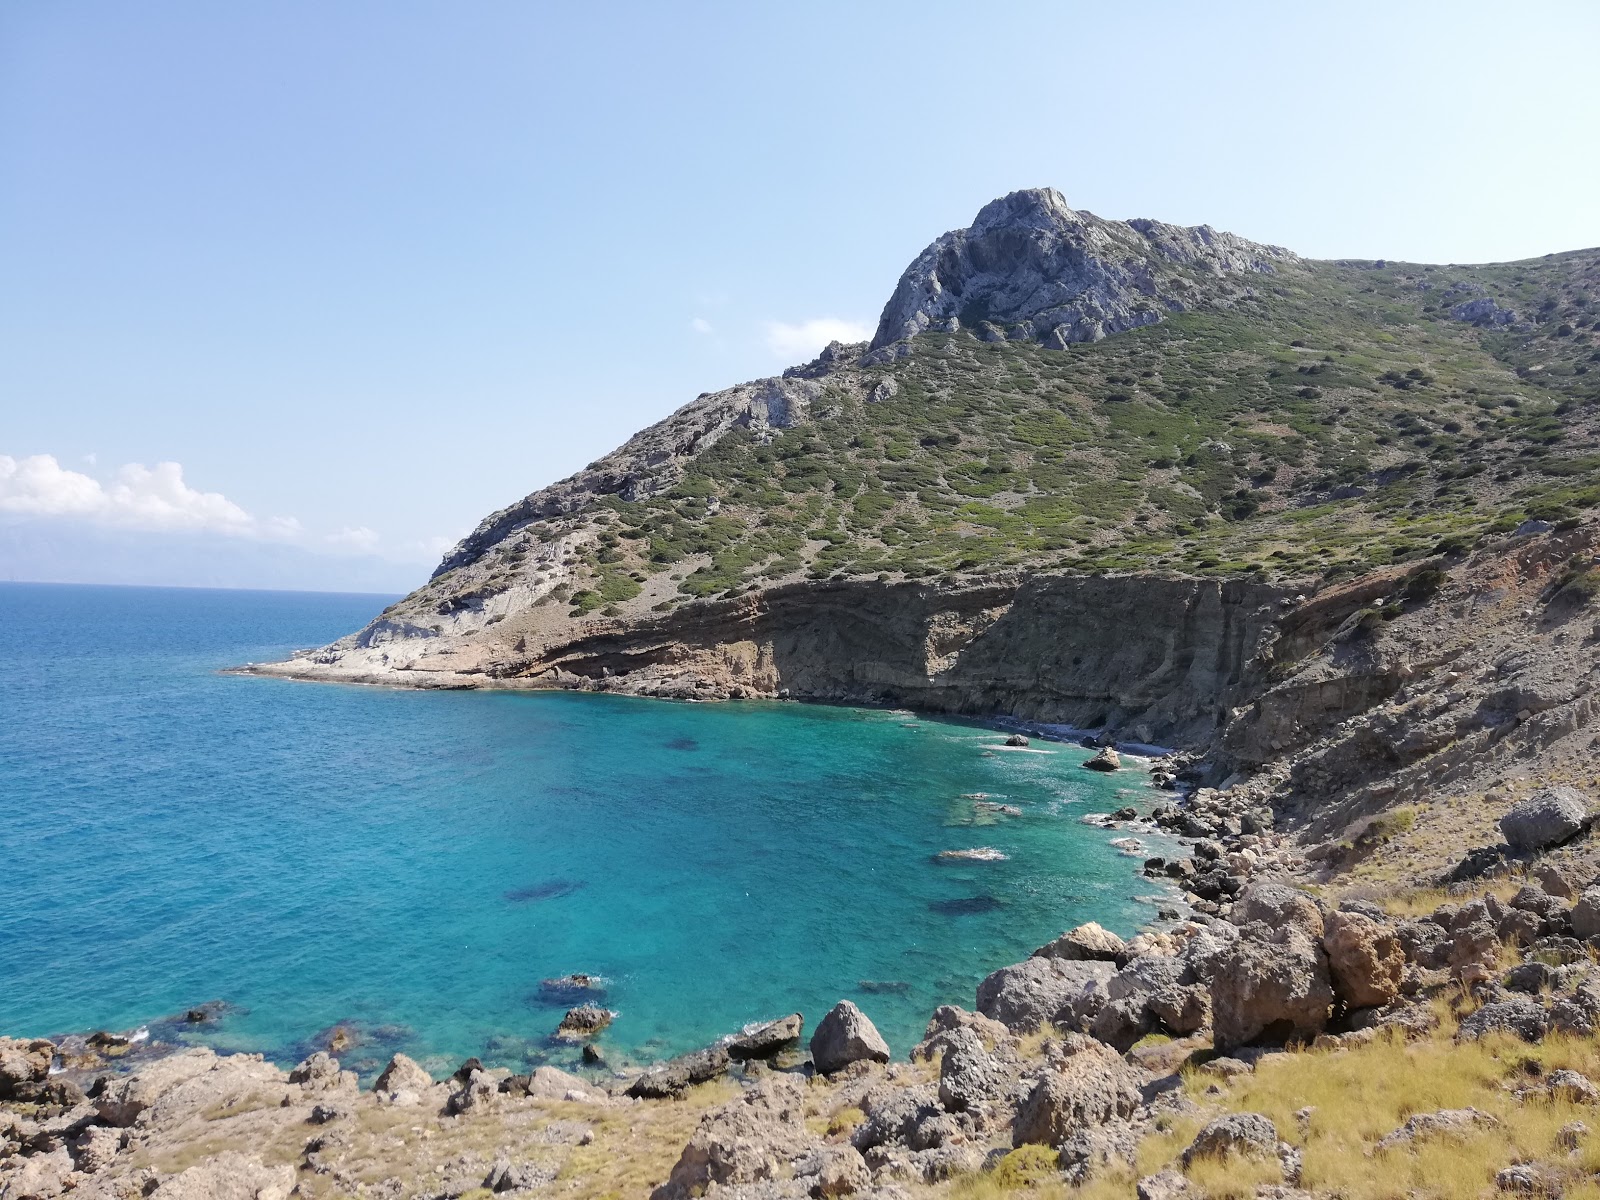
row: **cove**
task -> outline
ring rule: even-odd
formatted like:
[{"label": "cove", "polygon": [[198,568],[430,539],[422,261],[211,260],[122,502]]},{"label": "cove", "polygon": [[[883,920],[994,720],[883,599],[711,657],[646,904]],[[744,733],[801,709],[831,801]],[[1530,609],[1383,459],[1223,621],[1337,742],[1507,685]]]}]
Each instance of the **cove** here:
[{"label": "cove", "polygon": [[[801,1010],[812,1024],[840,997],[856,1000],[903,1055],[938,1003],[971,1005],[978,980],[1070,927],[1091,918],[1126,935],[1151,915],[1137,861],[1108,844],[1117,835],[1079,822],[1145,794],[1142,770],[1104,776],[1083,770],[1084,749],[1044,742],[1016,751],[992,727],[898,712],[765,702],[692,704],[587,694],[384,690],[221,675],[219,668],[330,640],[382,607],[376,597],[0,584],[0,658],[6,668],[8,718],[0,728],[0,860],[10,865],[0,912],[0,1031],[18,1036],[134,1026],[215,999],[225,1015],[182,1036],[293,1061],[324,1031],[343,1023],[364,1040],[343,1057],[363,1071],[400,1048],[438,1071],[471,1054],[513,1068],[574,1056],[547,1043],[573,993],[544,983],[579,971],[601,977],[593,998],[619,1015],[600,1043],[614,1061],[654,1059],[693,1048],[749,1021]],[[996,848],[1002,861],[940,860],[941,850]]]}]

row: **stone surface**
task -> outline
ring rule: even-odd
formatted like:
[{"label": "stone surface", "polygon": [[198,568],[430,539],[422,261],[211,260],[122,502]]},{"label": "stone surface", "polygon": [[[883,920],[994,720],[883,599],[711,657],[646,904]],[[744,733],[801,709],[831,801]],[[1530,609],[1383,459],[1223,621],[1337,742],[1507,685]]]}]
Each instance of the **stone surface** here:
[{"label": "stone surface", "polygon": [[1114,964],[1100,961],[1077,961],[1046,957],[1029,959],[998,970],[984,979],[977,988],[977,1008],[981,1013],[998,1021],[1014,1032],[1032,1032],[1067,1008],[1088,988],[1106,983],[1116,971]]},{"label": "stone surface", "polygon": [[1338,998],[1350,1009],[1384,1006],[1398,996],[1405,965],[1405,956],[1398,938],[1390,928],[1360,913],[1334,912],[1326,918],[1323,946],[1328,958],[1332,982]]},{"label": "stone surface", "polygon": [[1097,961],[1122,962],[1128,954],[1127,945],[1122,938],[1093,922],[1088,922],[1073,929],[1034,951],[1032,957],[1055,958],[1071,961]]},{"label": "stone surface", "polygon": [[1129,1117],[1138,1108],[1140,1075],[1111,1049],[1087,1038],[1078,1038],[1068,1043],[1073,1052],[1056,1066],[1038,1077],[1018,1108],[1012,1130],[1013,1145],[1037,1144],[1059,1146],[1078,1129]]},{"label": "stone surface", "polygon": [[976,1033],[969,1029],[958,1029],[948,1033],[940,1065],[939,1100],[951,1112],[962,1111],[1001,1097],[1012,1083],[1015,1073],[1002,1065],[986,1048]]},{"label": "stone surface", "polygon": [[1528,1042],[1537,1042],[1546,1034],[1550,1023],[1550,1014],[1535,1000],[1523,997],[1485,1004],[1461,1021],[1457,1035],[1458,1040],[1467,1041],[1476,1040],[1490,1033],[1512,1033]]},{"label": "stone surface", "polygon": [[30,1084],[43,1082],[47,1077],[56,1049],[51,1042],[41,1039],[16,1039],[4,1037],[0,1039],[0,1099],[10,1098],[15,1095],[18,1089]]},{"label": "stone surface", "polygon": [[675,1058],[647,1070],[629,1085],[625,1094],[637,1098],[666,1098],[680,1095],[688,1088],[716,1077],[726,1070],[730,1062],[729,1051],[725,1045],[717,1045]]},{"label": "stone surface", "polygon": [[831,1074],[857,1061],[889,1062],[889,1048],[870,1020],[855,1004],[842,999],[819,1023],[809,1044],[816,1069],[825,1074]]},{"label": "stone surface", "polygon": [[705,1115],[664,1183],[652,1193],[653,1200],[685,1200],[706,1194],[711,1187],[730,1188],[776,1180],[786,1175],[795,1159],[821,1146],[805,1127],[805,1088],[802,1080],[786,1076],[767,1076],[739,1098]]},{"label": "stone surface", "polygon": [[376,1093],[394,1095],[404,1092],[414,1093],[419,1096],[432,1088],[434,1081],[427,1071],[406,1055],[397,1053],[391,1059],[374,1083],[372,1090]]},{"label": "stone surface", "polygon": [[257,1156],[226,1151],[200,1164],[193,1166],[162,1182],[152,1194],[151,1200],[286,1200],[296,1183],[295,1168],[285,1165],[266,1167]]},{"label": "stone surface", "polygon": [[1589,816],[1589,804],[1584,794],[1569,786],[1557,786],[1541,790],[1515,806],[1498,823],[1508,844],[1519,853],[1548,848],[1571,839],[1584,828]]},{"label": "stone surface", "polygon": [[1325,1028],[1334,998],[1326,958],[1321,945],[1292,924],[1273,929],[1261,923],[1246,928],[1246,934],[1219,956],[1211,983],[1214,1040],[1220,1050],[1264,1040],[1275,1042],[1312,1038]]},{"label": "stone surface", "polygon": [[1256,1157],[1274,1157],[1278,1149],[1278,1135],[1273,1122],[1263,1114],[1244,1112],[1228,1114],[1214,1119],[1204,1126],[1183,1153],[1182,1160],[1185,1166],[1201,1158],[1224,1159],[1235,1154]]},{"label": "stone surface", "polygon": [[726,1048],[730,1057],[739,1061],[770,1057],[782,1050],[797,1044],[803,1032],[804,1020],[802,1014],[797,1013],[743,1030],[727,1042]]},{"label": "stone surface", "polygon": [[1494,1117],[1477,1109],[1469,1107],[1464,1109],[1442,1110],[1414,1115],[1407,1119],[1403,1126],[1380,1139],[1376,1145],[1379,1150],[1390,1149],[1429,1139],[1444,1137],[1466,1138],[1481,1128],[1495,1128],[1499,1123]]}]

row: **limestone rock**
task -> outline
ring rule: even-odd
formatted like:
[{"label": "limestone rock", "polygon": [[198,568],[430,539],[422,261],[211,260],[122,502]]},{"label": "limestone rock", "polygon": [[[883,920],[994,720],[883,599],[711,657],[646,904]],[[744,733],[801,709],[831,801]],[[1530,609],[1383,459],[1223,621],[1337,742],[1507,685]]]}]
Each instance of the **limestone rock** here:
[{"label": "limestone rock", "polygon": [[740,1061],[770,1057],[782,1050],[798,1043],[803,1031],[804,1021],[802,1014],[797,1013],[746,1029],[728,1041],[726,1048],[730,1057]]},{"label": "limestone rock", "polygon": [[963,1111],[987,1101],[1001,1098],[1011,1083],[1014,1076],[984,1046],[978,1035],[968,1028],[949,1032],[940,1065],[939,1100],[951,1112]]},{"label": "limestone rock", "polygon": [[1115,972],[1115,964],[1098,961],[1077,961],[1047,957],[1029,959],[996,971],[981,981],[977,991],[977,1009],[985,1015],[999,1021],[1014,1032],[1032,1032],[1070,1006],[1086,989],[1106,983]]},{"label": "limestone rock", "polygon": [[1386,1005],[1398,995],[1405,965],[1405,956],[1398,939],[1392,930],[1366,916],[1354,913],[1334,912],[1327,918],[1323,940],[1335,991],[1349,1009]]},{"label": "limestone rock", "polygon": [[1090,770],[1107,773],[1119,771],[1121,767],[1120,757],[1114,748],[1107,746],[1101,749],[1092,757],[1082,763],[1083,767]]},{"label": "limestone rock", "polygon": [[338,1061],[326,1052],[318,1050],[289,1071],[289,1082],[298,1085],[308,1094],[319,1094],[334,1091],[352,1092],[358,1090],[358,1078],[354,1072],[342,1071]]},{"label": "limestone rock", "polygon": [[828,1146],[821,1154],[819,1166],[812,1189],[812,1194],[817,1197],[826,1198],[850,1195],[868,1189],[872,1183],[871,1175],[860,1153],[851,1145]]},{"label": "limestone rock", "polygon": [[55,1052],[54,1044],[44,1039],[16,1039],[5,1037],[0,1039],[0,1099],[10,1098],[27,1085],[41,1083],[46,1080]]},{"label": "limestone rock", "polygon": [[1600,887],[1591,887],[1584,890],[1578,898],[1571,911],[1570,920],[1573,936],[1582,939],[1586,939],[1600,935]]},{"label": "limestone rock", "polygon": [[1306,893],[1283,884],[1263,882],[1250,884],[1237,898],[1232,916],[1233,923],[1241,926],[1253,922],[1263,922],[1275,929],[1286,927],[1298,928],[1312,938],[1320,939],[1325,931],[1322,914],[1315,900]]},{"label": "limestone rock", "polygon": [[1313,1037],[1324,1029],[1334,997],[1322,945],[1291,924],[1273,930],[1264,925],[1251,925],[1238,941],[1219,956],[1211,983],[1214,1042],[1222,1050],[1264,1039],[1274,1041]]},{"label": "limestone rock", "polygon": [[666,1098],[680,1095],[690,1087],[711,1080],[726,1070],[731,1059],[727,1046],[717,1045],[683,1055],[649,1069],[631,1083],[626,1091],[627,1095],[637,1098]]},{"label": "limestone rock", "polygon": [[434,1080],[420,1065],[406,1055],[397,1053],[392,1058],[373,1085],[372,1091],[382,1096],[397,1097],[403,1094],[410,1094],[419,1098],[433,1087]]},{"label": "limestone rock", "polygon": [[1474,1041],[1490,1033],[1512,1033],[1529,1042],[1537,1042],[1543,1038],[1550,1025],[1550,1014],[1535,1000],[1524,996],[1485,1004],[1462,1021],[1457,1032],[1457,1040]]},{"label": "limestone rock", "polygon": [[1551,862],[1543,862],[1533,869],[1530,876],[1550,895],[1569,900],[1577,899],[1580,889],[1580,883],[1567,871]]},{"label": "limestone rock", "polygon": [[1570,840],[1585,827],[1589,817],[1589,806],[1586,797],[1575,789],[1567,786],[1557,786],[1541,790],[1517,805],[1499,821],[1502,834],[1515,851],[1525,852],[1543,849]]},{"label": "limestone rock", "polygon": [[[1148,221],[1112,222],[1072,210],[1058,192],[1049,188],[1018,191],[985,205],[969,228],[948,233],[936,240],[906,269],[882,315],[872,346],[874,353],[930,329],[987,323],[1010,338],[1035,339],[1055,349],[1159,321],[1163,312],[1183,307],[1181,300],[1218,288],[1235,273],[1270,272],[1275,261],[1290,258],[1287,252],[1257,245],[1204,227],[1188,229]],[[1180,264],[1195,271],[1195,279],[1216,280],[1199,290],[1175,279]]]},{"label": "limestone rock", "polygon": [[607,1010],[591,1005],[583,1005],[571,1009],[564,1015],[555,1033],[556,1038],[566,1041],[576,1041],[585,1040],[596,1036],[611,1024],[614,1015]]},{"label": "limestone rock", "polygon": [[1128,948],[1123,939],[1094,922],[1088,922],[1073,929],[1034,951],[1032,957],[1057,958],[1072,961],[1107,961],[1120,963],[1127,960]]},{"label": "limestone rock", "polygon": [[174,1124],[202,1112],[223,1113],[232,1108],[280,1104],[288,1094],[287,1076],[257,1055],[229,1055],[220,1057],[207,1049],[193,1049],[146,1064],[137,1073],[110,1082],[93,1101],[102,1120],[114,1126],[160,1127]]},{"label": "limestone rock", "polygon": [[1038,1078],[1018,1109],[1013,1125],[1013,1145],[1020,1146],[1031,1143],[1060,1147],[1078,1129],[1132,1116],[1140,1101],[1138,1073],[1110,1048],[1089,1039],[1079,1038],[1069,1043],[1072,1054]]},{"label": "limestone rock", "polygon": [[1497,1127],[1499,1122],[1488,1113],[1470,1107],[1462,1109],[1442,1110],[1410,1116],[1403,1126],[1380,1139],[1375,1147],[1380,1151],[1409,1145],[1414,1142],[1441,1137],[1466,1138],[1479,1129]]},{"label": "limestone rock", "polygon": [[73,1181],[74,1163],[67,1149],[61,1148],[49,1152],[33,1154],[21,1159],[15,1170],[0,1174],[0,1200],[43,1200],[63,1194]]},{"label": "limestone rock", "polygon": [[151,1200],[285,1200],[297,1182],[294,1168],[287,1165],[266,1167],[257,1156],[227,1151],[163,1181],[152,1194]]},{"label": "limestone rock", "polygon": [[652,1200],[684,1200],[705,1194],[713,1188],[756,1184],[785,1177],[793,1160],[819,1147],[816,1139],[805,1129],[805,1090],[803,1082],[791,1076],[768,1076],[737,1099],[705,1115],[674,1166],[667,1182],[652,1193]]},{"label": "limestone rock", "polygon": [[1276,1156],[1278,1149],[1278,1138],[1276,1128],[1270,1119],[1259,1113],[1244,1112],[1228,1114],[1213,1120],[1203,1127],[1183,1153],[1182,1160],[1185,1166],[1201,1158],[1224,1159],[1233,1155],[1263,1158]]},{"label": "limestone rock", "polygon": [[831,1074],[855,1062],[864,1060],[887,1063],[890,1058],[889,1048],[872,1023],[855,1004],[842,999],[819,1023],[810,1042],[810,1050],[817,1070],[824,1074]]}]

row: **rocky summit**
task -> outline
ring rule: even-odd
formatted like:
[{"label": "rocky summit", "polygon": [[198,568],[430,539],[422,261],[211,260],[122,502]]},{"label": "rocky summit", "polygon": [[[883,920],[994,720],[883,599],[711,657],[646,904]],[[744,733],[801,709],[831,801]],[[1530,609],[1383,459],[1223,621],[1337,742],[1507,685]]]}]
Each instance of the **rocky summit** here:
[{"label": "rocky summit", "polygon": [[[490,515],[417,591],[341,641],[253,671],[293,677],[431,687],[565,688],[691,699],[782,698],[895,705],[1003,719],[1013,752],[1064,738],[1092,742],[1084,766],[1150,782],[1105,816],[1161,896],[1158,919],[1129,939],[1083,924],[984,978],[967,1007],[939,1007],[907,1061],[895,1061],[864,1003],[752,1026],[665,1064],[608,1067],[597,1049],[578,1076],[467,1061],[445,1081],[398,1055],[367,1091],[325,1049],[286,1072],[249,1055],[128,1053],[128,1040],[0,1041],[0,1196],[457,1196],[501,1193],[745,1197],[1079,1195],[1086,1198],[1596,1196],[1600,1090],[1600,740],[1594,691],[1600,666],[1600,250],[1481,267],[1310,260],[1207,228],[1103,220],[1033,189],[998,199],[907,267],[869,345],[831,345],[811,364],[699,398],[582,471]],[[568,1013],[571,1034],[586,1039],[611,1014],[591,1005]]]}]

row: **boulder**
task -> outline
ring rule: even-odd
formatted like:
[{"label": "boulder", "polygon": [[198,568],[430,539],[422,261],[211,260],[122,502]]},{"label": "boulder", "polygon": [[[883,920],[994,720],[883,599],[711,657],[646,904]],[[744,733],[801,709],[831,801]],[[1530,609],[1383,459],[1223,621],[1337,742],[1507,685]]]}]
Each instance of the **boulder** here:
[{"label": "boulder", "polygon": [[948,1032],[940,1065],[939,1102],[950,1112],[964,1111],[987,1101],[998,1099],[1006,1092],[1013,1080],[1013,1073],[990,1053],[976,1033],[969,1029],[959,1029]]},{"label": "boulder", "polygon": [[382,1097],[396,1098],[404,1094],[419,1099],[433,1087],[434,1080],[420,1065],[406,1055],[397,1053],[392,1058],[373,1085],[372,1091]]},{"label": "boulder", "polygon": [[1311,938],[1320,939],[1325,931],[1322,913],[1316,901],[1307,893],[1283,884],[1269,882],[1251,883],[1237,897],[1231,917],[1233,924],[1241,926],[1254,922],[1263,922],[1275,929],[1291,927],[1301,930]]},{"label": "boulder", "polygon": [[637,1098],[666,1098],[679,1096],[690,1087],[710,1080],[724,1072],[729,1067],[730,1055],[725,1045],[716,1045],[675,1058],[648,1070],[632,1082],[626,1090],[627,1095]]},{"label": "boulder", "polygon": [[289,1073],[289,1082],[300,1086],[303,1091],[309,1094],[317,1094],[335,1091],[355,1092],[359,1090],[358,1078],[354,1072],[342,1071],[337,1059],[322,1051],[317,1051],[296,1065]]},{"label": "boulder", "polygon": [[1443,1110],[1413,1115],[1399,1128],[1381,1138],[1375,1148],[1380,1151],[1409,1146],[1416,1142],[1441,1137],[1467,1138],[1480,1129],[1495,1128],[1500,1123],[1491,1114],[1470,1107],[1461,1109]]},{"label": "boulder", "polygon": [[2,1161],[6,1167],[16,1163],[14,1169],[0,1172],[0,1200],[42,1200],[60,1195],[72,1184],[75,1166],[69,1151],[63,1147],[48,1152],[32,1154],[17,1160],[9,1157]]},{"label": "boulder", "polygon": [[286,1075],[259,1055],[229,1055],[219,1057],[208,1049],[195,1048],[141,1066],[137,1073],[110,1081],[93,1100],[102,1121],[122,1128],[136,1124],[147,1128],[171,1125],[202,1112],[225,1112],[229,1109],[280,1105],[290,1095]]},{"label": "boulder", "polygon": [[542,1099],[598,1103],[606,1102],[605,1094],[594,1089],[584,1080],[552,1066],[545,1065],[535,1068],[528,1076],[512,1076],[500,1084],[500,1090]]},{"label": "boulder", "polygon": [[1244,935],[1217,958],[1210,986],[1215,1046],[1222,1050],[1262,1040],[1275,1042],[1313,1038],[1325,1028],[1334,998],[1327,962],[1321,944],[1291,924],[1274,929],[1258,924],[1245,927]]},{"label": "boulder", "polygon": [[1544,849],[1570,840],[1585,828],[1589,817],[1589,806],[1586,797],[1575,789],[1567,786],[1556,786],[1541,790],[1515,806],[1501,818],[1499,824],[1502,834],[1513,850],[1524,853]]},{"label": "boulder", "polygon": [[1531,876],[1545,892],[1553,896],[1568,900],[1576,899],[1581,889],[1580,882],[1568,870],[1549,862],[1543,862],[1533,869]]},{"label": "boulder", "polygon": [[768,1075],[735,1100],[705,1115],[664,1183],[652,1193],[652,1200],[689,1200],[719,1187],[733,1188],[785,1178],[793,1161],[821,1146],[805,1127],[805,1084],[792,1076]]},{"label": "boulder", "polygon": [[1106,983],[1116,971],[1114,963],[1048,958],[1031,958],[996,971],[982,981],[977,990],[977,1007],[979,1012],[1000,1022],[1013,1032],[1033,1032],[1066,1009],[1086,990]]},{"label": "boulder", "polygon": [[1323,942],[1335,991],[1347,1008],[1354,1009],[1386,1005],[1398,996],[1405,965],[1405,954],[1393,930],[1365,915],[1349,912],[1334,912],[1326,920]]},{"label": "boulder", "polygon": [[458,1089],[450,1094],[446,1103],[446,1112],[452,1115],[480,1114],[494,1107],[499,1100],[500,1090],[497,1081],[484,1070],[476,1069],[470,1071],[466,1079],[461,1081]]},{"label": "boulder", "polygon": [[1275,1157],[1278,1152],[1278,1134],[1271,1119],[1259,1113],[1243,1112],[1228,1114],[1213,1120],[1203,1127],[1183,1153],[1182,1160],[1185,1167],[1200,1159],[1208,1158],[1222,1160],[1234,1155],[1261,1158]]},{"label": "boulder", "polygon": [[820,1022],[810,1041],[810,1049],[816,1069],[823,1074],[831,1074],[857,1061],[889,1062],[890,1050],[872,1023],[856,1005],[847,1000],[841,1000]]},{"label": "boulder", "polygon": [[1588,887],[1580,894],[1570,913],[1570,920],[1573,936],[1582,939],[1600,936],[1600,887]]},{"label": "boulder", "polygon": [[266,1167],[259,1157],[226,1151],[166,1179],[151,1195],[151,1200],[285,1200],[297,1182],[293,1166]]},{"label": "boulder", "polygon": [[1008,747],[1019,748],[1024,748],[1029,746],[1030,742],[1028,738],[1021,734],[1013,734],[1007,737],[1004,744]]},{"label": "boulder", "polygon": [[1102,748],[1091,758],[1083,762],[1082,766],[1087,769],[1106,773],[1115,772],[1121,769],[1120,757],[1112,747],[1108,746]]},{"label": "boulder", "polygon": [[594,1037],[607,1028],[614,1018],[614,1013],[594,1005],[582,1005],[568,1010],[559,1024],[554,1036],[562,1041],[579,1041]]},{"label": "boulder", "polygon": [[748,1027],[727,1042],[726,1047],[728,1054],[732,1059],[741,1061],[770,1057],[782,1050],[797,1044],[803,1032],[804,1020],[802,1014],[796,1013],[776,1020]]},{"label": "boulder", "polygon": [[1013,1145],[1038,1144],[1059,1147],[1079,1129],[1130,1117],[1140,1104],[1140,1074],[1111,1049],[1086,1037],[1069,1035],[1064,1044],[1069,1055],[1039,1076],[1018,1108],[1013,1124]]},{"label": "boulder", "polygon": [[828,1146],[819,1154],[811,1194],[824,1200],[828,1198],[848,1195],[867,1190],[871,1185],[872,1179],[870,1171],[860,1153],[851,1145]]},{"label": "boulder", "polygon": [[0,1099],[10,1099],[30,1085],[45,1082],[55,1054],[55,1044],[43,1039],[16,1039],[5,1037],[0,1039]]},{"label": "boulder", "polygon": [[1529,1042],[1537,1042],[1543,1038],[1550,1026],[1550,1014],[1536,1001],[1526,996],[1484,1004],[1460,1023],[1457,1034],[1457,1041],[1473,1041],[1491,1033],[1511,1033]]},{"label": "boulder", "polygon": [[904,1087],[881,1082],[869,1090],[858,1105],[867,1119],[851,1134],[851,1143],[864,1154],[879,1147],[897,1143],[906,1145],[915,1150],[928,1148],[935,1140],[923,1135],[924,1127],[945,1115],[933,1088],[925,1086]]},{"label": "boulder", "polygon": [[1127,945],[1122,938],[1092,921],[1073,929],[1034,951],[1032,957],[1055,958],[1071,961],[1104,961],[1121,963],[1127,960]]}]

